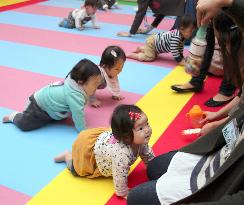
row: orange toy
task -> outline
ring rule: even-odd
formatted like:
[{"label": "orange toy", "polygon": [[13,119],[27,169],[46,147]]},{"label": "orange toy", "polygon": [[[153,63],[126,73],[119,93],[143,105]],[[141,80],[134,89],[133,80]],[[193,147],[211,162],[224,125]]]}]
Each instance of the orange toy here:
[{"label": "orange toy", "polygon": [[202,126],[201,122],[200,124],[201,121],[205,116],[202,110],[199,105],[194,105],[186,115],[189,119],[194,129],[195,128],[201,128]]}]

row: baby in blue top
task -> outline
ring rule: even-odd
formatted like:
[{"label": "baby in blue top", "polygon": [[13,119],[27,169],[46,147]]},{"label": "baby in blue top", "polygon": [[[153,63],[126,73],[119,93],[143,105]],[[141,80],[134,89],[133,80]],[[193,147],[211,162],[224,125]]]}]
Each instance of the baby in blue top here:
[{"label": "baby in blue top", "polygon": [[4,123],[9,122],[13,123],[23,131],[28,131],[36,129],[41,127],[51,122],[56,120],[56,121],[64,119],[71,115],[77,130],[80,131],[85,129],[84,108],[85,105],[89,96],[93,95],[101,82],[101,72],[97,65],[87,59],[83,59],[75,65],[73,69],[69,72],[64,81],[60,81],[49,85],[37,91],[32,95],[30,97],[26,109],[22,112],[15,112],[11,114],[4,117],[3,120]]}]

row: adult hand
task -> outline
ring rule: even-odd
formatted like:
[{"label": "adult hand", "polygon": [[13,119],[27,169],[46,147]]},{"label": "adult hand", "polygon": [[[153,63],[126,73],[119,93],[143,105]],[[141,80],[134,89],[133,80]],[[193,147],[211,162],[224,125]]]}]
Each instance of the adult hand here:
[{"label": "adult hand", "polygon": [[203,126],[199,134],[200,136],[204,136],[205,135],[220,125],[221,123],[218,122],[220,121],[216,121],[214,122],[208,123]]},{"label": "adult hand", "polygon": [[118,32],[117,35],[121,37],[130,37],[131,36],[129,32],[128,32],[120,31],[122,32]]},{"label": "adult hand", "polygon": [[203,124],[204,124],[210,121],[216,120],[218,116],[217,117],[217,112],[204,111],[204,113],[203,113],[205,117],[202,119],[200,123]]},{"label": "adult hand", "polygon": [[185,62],[186,64],[185,59],[182,59],[178,64],[180,66],[185,66]]},{"label": "adult hand", "polygon": [[202,25],[204,25],[208,24],[211,19],[217,14],[222,7],[227,7],[231,5],[233,1],[234,0],[198,0],[197,7],[196,6],[197,14],[197,19],[198,27]]},{"label": "adult hand", "polygon": [[152,31],[154,27],[153,27],[150,25],[149,25],[144,28],[139,28],[137,32],[139,34],[147,34],[151,31]]}]

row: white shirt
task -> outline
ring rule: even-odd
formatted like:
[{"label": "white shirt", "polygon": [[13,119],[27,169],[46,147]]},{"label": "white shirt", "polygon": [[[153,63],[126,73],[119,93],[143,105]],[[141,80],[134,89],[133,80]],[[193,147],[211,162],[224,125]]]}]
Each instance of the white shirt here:
[{"label": "white shirt", "polygon": [[177,201],[186,197],[192,194],[190,186],[190,180],[191,174],[193,169],[201,158],[202,157],[201,155],[189,154],[190,153],[177,152],[172,159],[168,168],[167,172],[158,179],[156,185],[156,190],[159,200],[162,205],[167,205]]},{"label": "white shirt", "polygon": [[88,16],[90,15],[88,15],[85,8],[79,8],[81,9],[76,9],[72,11],[72,16],[75,20],[75,27],[77,28],[81,28],[83,24],[87,23],[90,19],[92,22],[93,27],[97,26],[96,25],[96,18],[95,14],[93,15]]}]

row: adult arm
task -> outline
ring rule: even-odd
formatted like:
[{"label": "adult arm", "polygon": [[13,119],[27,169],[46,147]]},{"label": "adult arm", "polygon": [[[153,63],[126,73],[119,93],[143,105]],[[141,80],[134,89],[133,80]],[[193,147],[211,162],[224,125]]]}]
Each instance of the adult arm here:
[{"label": "adult arm", "polygon": [[231,17],[232,17],[235,22],[240,26],[242,31],[244,30],[244,1],[242,0],[199,0],[196,7],[197,11],[197,21],[199,26],[202,25],[207,24],[211,19],[212,18],[217,15],[217,14],[221,8],[224,8],[224,11]]},{"label": "adult arm", "polygon": [[145,15],[146,15],[147,9],[149,5],[150,0],[139,0],[137,1],[138,5],[138,11],[137,11],[135,16],[134,19],[133,23],[130,30],[130,34],[136,34],[136,33],[142,22]]},{"label": "adult arm", "polygon": [[205,117],[202,121],[203,124],[207,122],[207,121],[211,121],[216,120],[223,117],[227,117],[228,116],[230,111],[236,106],[238,105],[240,101],[240,97],[238,96],[237,95],[234,99],[222,108],[216,112],[205,112],[206,118]]},{"label": "adult arm", "polygon": [[160,14],[156,14],[156,16],[154,20],[151,25],[154,29],[155,28],[160,24],[164,17],[164,15]]},{"label": "adult arm", "polygon": [[154,20],[150,26],[149,24],[145,26],[147,28],[139,28],[137,32],[137,33],[146,34],[148,33],[158,26],[161,21],[163,20],[164,16],[165,15],[160,14],[156,14],[156,16]]}]

